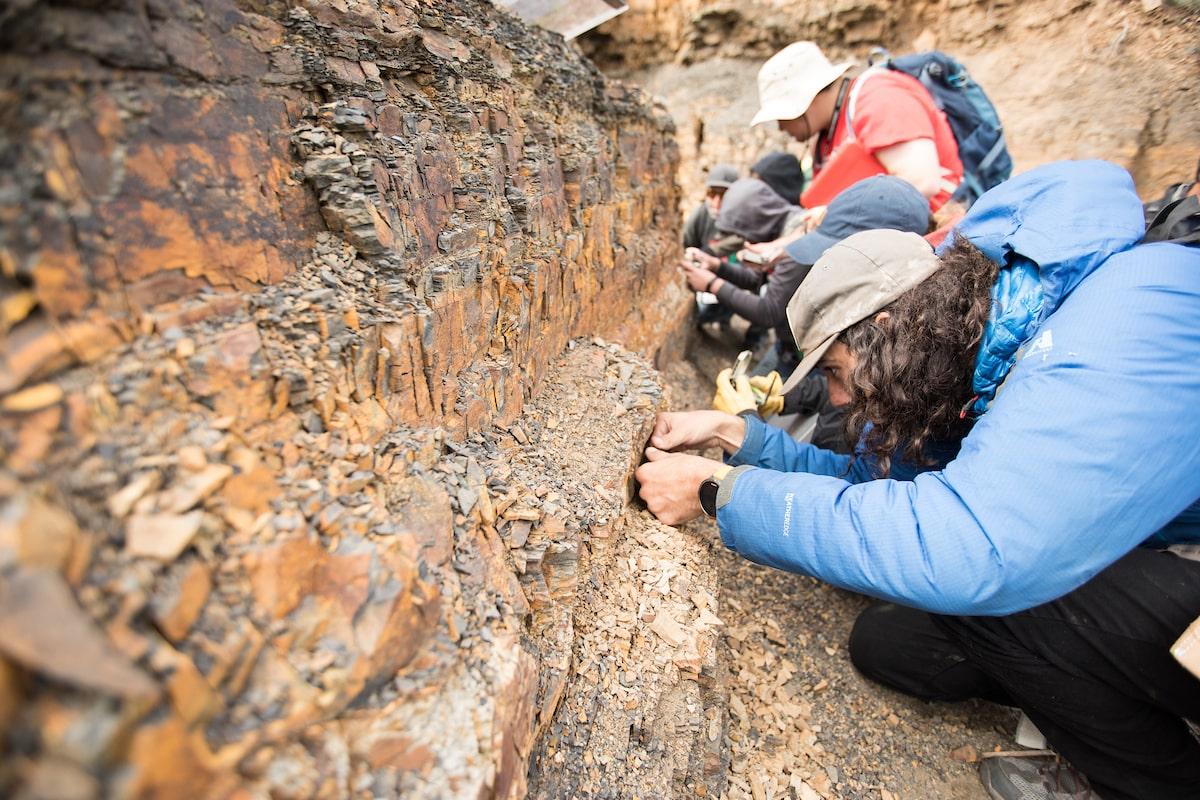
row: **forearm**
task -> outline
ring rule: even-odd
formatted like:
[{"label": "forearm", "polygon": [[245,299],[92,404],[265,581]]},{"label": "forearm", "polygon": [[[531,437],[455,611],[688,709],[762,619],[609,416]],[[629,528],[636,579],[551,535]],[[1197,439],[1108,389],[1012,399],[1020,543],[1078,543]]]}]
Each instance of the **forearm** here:
[{"label": "forearm", "polygon": [[764,303],[762,298],[757,292],[740,289],[728,282],[718,283],[714,292],[721,305],[725,307],[754,324],[771,327],[778,321],[774,317],[769,306]]},{"label": "forearm", "polygon": [[923,527],[914,511],[920,492],[946,493],[936,474],[921,475],[915,482],[875,481],[854,486],[838,478],[754,469],[737,470],[723,480],[721,496],[726,502],[718,508],[718,523],[724,544],[751,561],[787,571],[810,575],[840,587],[938,613],[1002,613],[1014,609],[1015,597],[998,592],[1007,575],[1002,559],[962,504],[940,510],[944,516]]},{"label": "forearm", "polygon": [[818,448],[810,444],[796,442],[784,431],[753,417],[744,418],[744,436],[735,450],[725,450],[731,454],[726,461],[733,466],[747,465],[784,472],[797,472],[838,477],[854,482],[871,477],[853,466],[851,457]]},{"label": "forearm", "polygon": [[736,287],[757,292],[763,281],[763,274],[757,271],[737,264],[733,264],[723,258],[715,274],[724,280],[729,282]]}]

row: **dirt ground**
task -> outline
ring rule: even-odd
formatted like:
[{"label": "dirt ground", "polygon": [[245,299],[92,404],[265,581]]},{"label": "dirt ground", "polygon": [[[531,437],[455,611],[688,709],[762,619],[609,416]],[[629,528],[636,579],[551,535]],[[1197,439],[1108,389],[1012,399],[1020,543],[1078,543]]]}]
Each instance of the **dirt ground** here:
[{"label": "dirt ground", "polygon": [[[981,702],[950,704],[920,702],[868,681],[852,668],[845,643],[856,615],[875,601],[806,577],[757,566],[725,550],[711,521],[691,523],[712,537],[720,583],[719,607],[724,624],[730,686],[729,741],[732,757],[726,798],[801,798],[972,800],[986,796],[977,778],[974,754],[1011,747],[1017,716],[1013,710]],[[687,360],[665,370],[673,409],[709,408],[712,376],[733,361],[740,347],[736,330],[723,335],[701,335]]]}]

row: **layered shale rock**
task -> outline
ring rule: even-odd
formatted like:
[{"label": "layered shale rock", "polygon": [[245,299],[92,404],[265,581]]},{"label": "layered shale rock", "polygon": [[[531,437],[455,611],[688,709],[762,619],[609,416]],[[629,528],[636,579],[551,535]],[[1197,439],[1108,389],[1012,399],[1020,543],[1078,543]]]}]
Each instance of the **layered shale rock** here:
[{"label": "layered shale rock", "polygon": [[[611,658],[586,634],[610,581],[645,567],[615,559],[627,540],[663,550],[674,533],[629,510],[629,478],[654,413],[666,403],[652,364],[678,357],[690,298],[671,270],[677,233],[672,124],[637,92],[607,81],[558,38],[529,29],[480,0],[449,4],[411,0],[312,2],[35,2],[0,9],[0,555],[0,794],[28,797],[520,797],[534,752],[562,753],[560,706],[598,695],[575,663],[599,673]],[[613,775],[696,741],[719,742],[725,719],[713,691],[712,622],[686,598],[716,586],[703,544],[692,542],[647,609],[614,600],[606,612],[658,650],[643,688],[619,693],[625,718],[669,695],[686,701],[657,736],[617,745],[595,738]],[[672,779],[719,791],[713,753]],[[691,632],[662,645],[650,625],[664,613]],[[550,762],[535,774],[548,787],[567,787]]]}]

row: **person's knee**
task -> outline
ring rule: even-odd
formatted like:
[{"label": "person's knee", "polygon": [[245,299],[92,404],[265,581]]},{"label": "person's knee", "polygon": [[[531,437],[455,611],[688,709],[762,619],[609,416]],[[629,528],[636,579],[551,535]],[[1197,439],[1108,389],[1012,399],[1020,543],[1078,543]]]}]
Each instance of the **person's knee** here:
[{"label": "person's knee", "polygon": [[851,661],[855,668],[865,676],[877,681],[883,681],[883,675],[887,670],[886,665],[891,659],[895,649],[892,638],[895,632],[894,611],[900,607],[888,603],[881,603],[867,609],[860,613],[854,624],[849,637],[848,650]]}]

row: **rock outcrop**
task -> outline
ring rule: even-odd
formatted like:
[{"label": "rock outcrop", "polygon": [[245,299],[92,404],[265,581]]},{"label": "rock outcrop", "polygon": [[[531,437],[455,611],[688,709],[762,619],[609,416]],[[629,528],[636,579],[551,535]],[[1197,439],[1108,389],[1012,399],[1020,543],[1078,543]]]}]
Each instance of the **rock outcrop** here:
[{"label": "rock outcrop", "polygon": [[[666,403],[652,362],[679,357],[690,298],[673,275],[677,157],[670,120],[637,92],[608,81],[559,38],[528,28],[480,0],[449,4],[416,0],[24,2],[0,9],[0,460],[0,794],[24,797],[510,797],[524,794],[529,760],[552,725],[573,681],[578,607],[606,589],[591,547],[623,547],[627,530],[663,545],[650,520],[627,525],[628,481],[655,410]],[[713,677],[712,633],[668,575],[653,606],[697,629],[660,658],[661,675],[623,698],[688,697],[679,741],[720,742],[720,704],[679,683]],[[680,786],[722,780],[710,762],[679,773]],[[716,584],[692,546],[690,593]],[[538,780],[561,786],[549,761]]]}]

